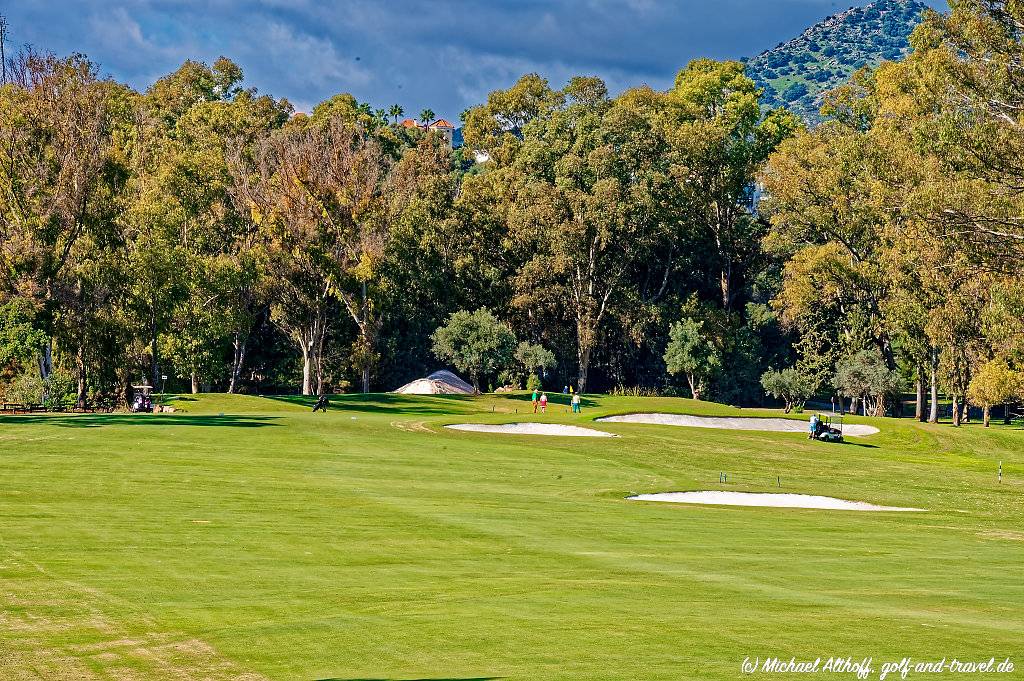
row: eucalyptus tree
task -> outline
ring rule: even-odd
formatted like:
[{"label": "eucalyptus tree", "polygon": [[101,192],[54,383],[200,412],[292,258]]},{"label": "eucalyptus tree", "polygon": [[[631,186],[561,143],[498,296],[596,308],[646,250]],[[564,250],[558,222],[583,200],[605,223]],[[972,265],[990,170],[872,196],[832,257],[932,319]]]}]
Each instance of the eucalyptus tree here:
[{"label": "eucalyptus tree", "polygon": [[801,126],[793,114],[781,109],[763,112],[760,105],[760,92],[752,80],[745,75],[743,63],[700,59],[692,62],[677,75],[674,87],[668,94],[674,118],[671,141],[679,158],[673,173],[687,200],[689,217],[711,236],[719,269],[720,301],[724,311],[732,308],[747,270],[760,253],[759,244],[765,225],[753,212],[755,179],[763,164],[778,145]]},{"label": "eucalyptus tree", "polygon": [[[65,336],[69,353],[80,357],[86,319],[81,313],[87,288],[79,277],[78,265],[89,260],[93,248],[111,239],[109,232],[124,178],[123,139],[132,108],[132,96],[127,88],[100,78],[96,66],[80,54],[62,58],[26,49],[10,60],[6,86],[0,89],[0,265],[3,289],[33,301],[37,309],[36,322],[48,339],[39,357],[39,372],[45,379],[53,369],[53,352],[58,334],[73,316],[80,321]],[[79,377],[85,369],[79,364]]]},{"label": "eucalyptus tree", "polygon": [[553,91],[537,76],[526,76],[509,90],[491,93],[487,104],[466,113],[467,141],[490,153],[493,165],[481,181],[466,182],[465,193],[488,190],[493,212],[508,228],[508,246],[522,262],[517,269],[514,305],[531,318],[569,325],[575,337],[578,387],[585,391],[592,357],[610,317],[621,304],[636,268],[659,262],[671,268],[671,249],[682,224],[678,187],[668,171],[662,116],[664,97],[646,88],[611,99],[603,82],[595,78],[573,78],[563,90]]},{"label": "eucalyptus tree", "polygon": [[321,393],[323,389],[325,338],[333,319],[332,304],[339,303],[357,328],[358,340],[351,352],[353,363],[361,374],[363,391],[368,391],[380,321],[372,290],[388,240],[387,177],[392,162],[375,137],[360,125],[336,116],[323,120],[295,121],[260,142],[250,161],[237,153],[233,164],[236,198],[267,234],[270,266],[276,274],[274,284],[276,299],[271,316],[296,342],[303,356],[302,394]]}]

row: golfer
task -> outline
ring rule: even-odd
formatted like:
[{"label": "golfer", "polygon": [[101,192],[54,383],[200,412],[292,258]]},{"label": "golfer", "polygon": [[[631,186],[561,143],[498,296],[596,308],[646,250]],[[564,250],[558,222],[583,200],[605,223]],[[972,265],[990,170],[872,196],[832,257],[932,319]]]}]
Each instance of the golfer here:
[{"label": "golfer", "polygon": [[809,439],[814,439],[817,433],[818,425],[818,414],[812,414],[810,418],[809,429]]},{"label": "golfer", "polygon": [[581,413],[580,402],[581,402],[579,394],[573,394],[571,401],[572,411],[574,413]]},{"label": "golfer", "polygon": [[533,409],[534,413],[537,413],[538,401],[538,391],[534,388],[532,395],[532,399]]},{"label": "golfer", "polygon": [[542,393],[540,397],[540,402],[541,412],[546,414],[547,403],[548,405],[548,399],[546,393]]}]

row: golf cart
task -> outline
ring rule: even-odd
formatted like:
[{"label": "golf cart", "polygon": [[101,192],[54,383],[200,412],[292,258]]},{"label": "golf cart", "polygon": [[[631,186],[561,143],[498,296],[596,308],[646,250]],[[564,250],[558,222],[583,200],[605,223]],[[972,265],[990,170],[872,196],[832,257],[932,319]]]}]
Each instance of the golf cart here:
[{"label": "golf cart", "polygon": [[813,435],[813,439],[824,442],[837,443],[843,442],[843,416],[835,414],[829,417],[818,413],[815,428]]},{"label": "golf cart", "polygon": [[153,396],[152,398],[153,388],[149,385],[132,385],[133,397],[131,405],[131,411],[137,413],[153,413]]}]

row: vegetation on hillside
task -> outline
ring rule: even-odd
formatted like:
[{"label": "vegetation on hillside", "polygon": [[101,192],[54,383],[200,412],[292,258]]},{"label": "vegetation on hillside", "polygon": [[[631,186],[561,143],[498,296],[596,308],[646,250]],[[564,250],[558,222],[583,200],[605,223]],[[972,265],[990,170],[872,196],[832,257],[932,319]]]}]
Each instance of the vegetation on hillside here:
[{"label": "vegetation on hillside", "polygon": [[895,61],[904,58],[910,51],[909,37],[914,28],[918,25],[927,6],[917,0],[878,0],[862,7],[855,7],[825,19],[804,31],[801,35],[747,61],[748,73],[765,92],[763,102],[770,107],[784,106],[811,123],[821,122],[819,113],[825,93],[847,82],[856,71],[865,67],[875,67],[883,60]]}]

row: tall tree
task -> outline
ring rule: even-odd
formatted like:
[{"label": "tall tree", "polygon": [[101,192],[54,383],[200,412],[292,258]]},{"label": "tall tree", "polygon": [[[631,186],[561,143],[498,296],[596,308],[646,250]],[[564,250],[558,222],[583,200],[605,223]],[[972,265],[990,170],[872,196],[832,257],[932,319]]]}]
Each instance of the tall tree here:
[{"label": "tall tree", "polygon": [[235,164],[238,198],[250,209],[255,220],[267,228],[275,267],[279,267],[280,301],[273,316],[297,342],[303,355],[303,394],[323,391],[323,345],[330,321],[331,300],[339,301],[357,327],[359,339],[352,353],[360,371],[364,391],[368,391],[380,321],[371,292],[389,232],[384,188],[389,163],[379,144],[362,127],[335,116],[324,123],[294,124],[262,142],[251,167],[238,155]]},{"label": "tall tree", "polygon": [[745,75],[743,63],[700,59],[692,62],[677,75],[675,86],[669,95],[678,121],[673,140],[681,155],[675,176],[689,199],[690,216],[712,236],[720,271],[719,279],[722,309],[731,310],[746,267],[759,252],[757,245],[763,233],[763,225],[752,212],[755,178],[764,162],[780,142],[790,136],[799,126],[797,118],[784,110],[773,110],[763,115],[759,102],[760,93],[753,81]]}]

